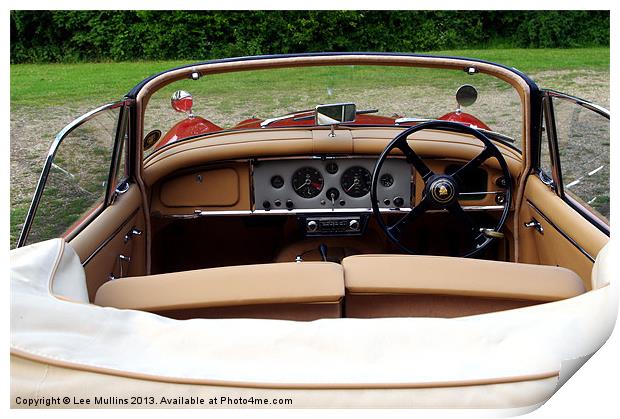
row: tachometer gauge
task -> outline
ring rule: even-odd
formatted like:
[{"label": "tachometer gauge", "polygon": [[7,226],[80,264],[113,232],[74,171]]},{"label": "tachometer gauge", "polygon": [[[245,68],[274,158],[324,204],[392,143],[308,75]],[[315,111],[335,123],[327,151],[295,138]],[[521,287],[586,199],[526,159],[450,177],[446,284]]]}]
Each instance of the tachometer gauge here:
[{"label": "tachometer gauge", "polygon": [[371,185],[371,175],[368,170],[360,166],[355,166],[346,170],[341,177],[341,186],[346,194],[352,197],[362,197],[369,193]]},{"label": "tachometer gauge", "polygon": [[322,174],[316,169],[309,167],[304,167],[295,172],[292,178],[292,185],[294,190],[300,197],[308,199],[315,197],[322,191],[324,184],[324,180]]}]

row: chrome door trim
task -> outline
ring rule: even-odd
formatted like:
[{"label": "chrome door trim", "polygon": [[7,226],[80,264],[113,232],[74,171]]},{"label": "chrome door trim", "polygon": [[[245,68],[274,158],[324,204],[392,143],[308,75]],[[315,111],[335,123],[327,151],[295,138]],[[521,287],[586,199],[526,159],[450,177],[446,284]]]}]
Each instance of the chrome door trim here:
[{"label": "chrome door trim", "polygon": [[51,169],[54,158],[64,138],[79,126],[84,123],[92,119],[99,113],[105,110],[112,109],[128,104],[127,100],[111,103],[101,106],[84,114],[67,125],[56,135],[48,151],[44,166],[40,176],[23,226],[16,246],[18,248],[24,246],[28,237],[37,210]]},{"label": "chrome door trim", "polygon": [[582,106],[599,114],[600,115],[610,119],[610,111],[602,106],[598,105],[587,100],[550,89],[542,89],[543,93],[550,97],[554,97],[564,99],[570,101],[575,104]]},{"label": "chrome door trim", "polygon": [[[598,114],[609,120],[610,118],[610,112],[605,108],[586,100],[550,89],[542,89],[543,99],[543,104],[545,110],[550,149],[552,160],[555,193],[565,202],[587,220],[607,236],[611,235],[609,226],[586,208],[576,202],[577,201],[565,193],[563,184],[560,154],[558,142],[554,107],[552,98],[568,101],[578,106],[581,106]],[[540,148],[538,151],[540,158]],[[540,167],[540,160],[538,164]]]},{"label": "chrome door trim", "polygon": [[527,204],[541,217],[552,227],[557,231],[575,247],[592,262],[595,263],[595,258],[591,255],[571,237],[563,230],[560,228],[552,221],[533,203],[529,200],[527,200]]},{"label": "chrome door trim", "polygon": [[127,187],[125,191],[129,189],[129,185],[123,173],[120,178],[117,178],[117,173],[121,160],[124,156],[127,150],[129,141],[125,139],[129,137],[129,109],[124,102],[120,110],[116,126],[112,157],[108,175],[108,180],[106,192],[104,199],[104,206],[110,205],[115,198],[119,187],[123,183],[127,183]]},{"label": "chrome door trim", "polygon": [[[125,219],[120,226],[111,233],[108,237],[104,239],[90,255],[81,263],[84,268],[101,250],[121,232],[137,214],[139,210],[139,208],[132,212],[130,216]],[[127,243],[127,241],[124,242]]]}]

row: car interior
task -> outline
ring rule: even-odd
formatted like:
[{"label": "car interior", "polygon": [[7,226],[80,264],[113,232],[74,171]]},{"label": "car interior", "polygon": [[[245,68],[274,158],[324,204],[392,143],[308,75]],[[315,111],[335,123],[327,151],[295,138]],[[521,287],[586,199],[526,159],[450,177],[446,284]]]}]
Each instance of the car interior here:
[{"label": "car interior", "polygon": [[[142,158],[143,149],[129,145],[126,149],[131,161],[143,162],[114,193],[112,203],[65,238],[83,262],[90,302],[100,306],[146,311],[174,319],[215,318],[255,318],[305,321],[329,318],[425,317],[454,318],[526,307],[574,297],[592,289],[591,273],[596,256],[610,237],[557,194],[532,166],[528,153],[505,141],[480,136],[472,129],[448,129],[442,124],[408,132],[410,126],[357,126],[334,123],[327,125],[229,130],[196,136],[167,145]],[[504,79],[518,91],[523,104],[524,150],[533,145],[530,119],[544,117],[528,110],[530,88],[512,71],[478,62],[478,68]],[[138,116],[155,90],[175,78],[187,77],[190,68],[149,81],[136,96]],[[444,59],[444,67],[463,67],[459,60]],[[142,133],[140,118],[129,126]],[[407,65],[424,64],[411,57]],[[345,63],[363,58],[347,57]],[[240,67],[260,64],[241,62]]]}]

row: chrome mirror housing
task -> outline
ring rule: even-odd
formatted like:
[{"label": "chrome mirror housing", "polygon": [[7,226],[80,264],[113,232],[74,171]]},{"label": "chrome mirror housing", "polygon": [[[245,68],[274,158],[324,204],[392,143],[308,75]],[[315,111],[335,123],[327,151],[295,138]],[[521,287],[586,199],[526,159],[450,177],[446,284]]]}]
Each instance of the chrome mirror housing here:
[{"label": "chrome mirror housing", "polygon": [[457,111],[460,111],[460,107],[467,107],[472,105],[476,102],[478,95],[476,88],[474,86],[467,84],[460,86],[456,93],[456,100],[459,106]]},{"label": "chrome mirror housing", "polygon": [[177,90],[172,94],[171,99],[171,106],[175,111],[180,112],[187,113],[189,117],[193,117],[192,109],[193,105],[193,99],[192,95],[188,92],[183,90]]},{"label": "chrome mirror housing", "polygon": [[315,121],[316,125],[325,126],[331,126],[343,123],[355,122],[356,116],[356,105],[353,103],[341,103],[337,104],[328,104],[315,106]]}]

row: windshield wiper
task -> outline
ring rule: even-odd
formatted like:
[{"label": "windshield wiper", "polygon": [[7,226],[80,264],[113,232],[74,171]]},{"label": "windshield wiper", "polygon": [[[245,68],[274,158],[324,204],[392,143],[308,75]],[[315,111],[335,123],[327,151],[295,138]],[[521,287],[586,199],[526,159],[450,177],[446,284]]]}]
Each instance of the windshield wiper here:
[{"label": "windshield wiper", "polygon": [[[313,109],[308,109],[310,110],[305,110],[289,113],[285,115],[277,117],[266,119],[260,124],[262,128],[264,128],[275,122],[287,119],[293,117],[293,121],[302,121],[307,120],[314,119],[314,113],[310,115],[295,117],[295,115],[307,113],[316,111]],[[380,111],[377,109],[369,109],[367,110],[362,110],[356,111],[356,115],[376,113]]]},{"label": "windshield wiper", "polygon": [[[511,137],[505,135],[494,131],[487,130],[483,128],[467,125],[470,127],[482,132],[492,138],[497,140],[515,144],[515,139]],[[423,118],[407,117],[409,118],[400,118],[395,120],[395,124],[398,125],[405,123],[410,123],[414,122],[419,123],[435,121],[442,121],[442,120]]]},{"label": "windshield wiper", "polygon": [[315,110],[313,109],[306,109],[308,110],[303,110],[292,112],[289,113],[284,115],[272,118],[266,119],[260,123],[261,128],[264,128],[275,122],[291,118],[298,114],[309,113],[307,112],[312,112]]}]

